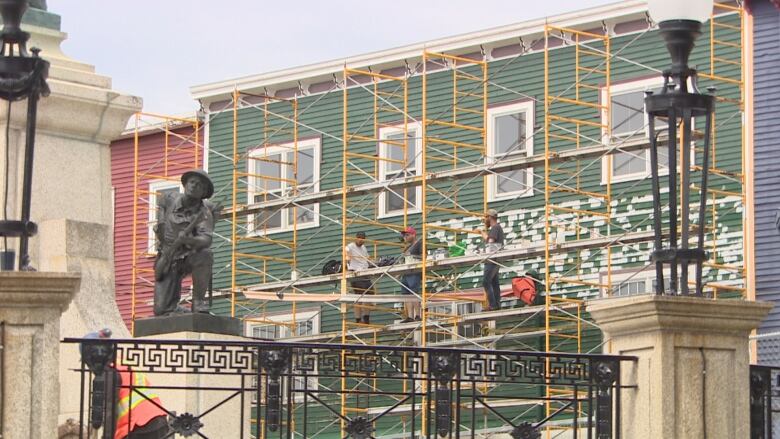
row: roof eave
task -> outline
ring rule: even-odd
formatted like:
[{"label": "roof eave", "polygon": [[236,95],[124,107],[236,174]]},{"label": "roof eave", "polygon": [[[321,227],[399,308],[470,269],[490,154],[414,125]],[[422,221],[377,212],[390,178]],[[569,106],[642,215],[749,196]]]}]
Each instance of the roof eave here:
[{"label": "roof eave", "polygon": [[265,87],[270,88],[284,88],[279,86],[285,84],[293,85],[298,81],[311,80],[317,78],[330,78],[334,74],[340,74],[346,64],[353,67],[375,66],[420,58],[423,50],[438,52],[465,51],[476,49],[481,45],[488,45],[503,41],[510,43],[512,39],[542,33],[547,23],[563,27],[579,27],[587,24],[610,20],[620,17],[635,19],[632,15],[643,15],[646,10],[646,0],[630,0],[559,15],[517,23],[390,49],[276,71],[194,86],[189,89],[194,99],[211,102],[229,98],[236,89],[247,92],[261,90]]}]

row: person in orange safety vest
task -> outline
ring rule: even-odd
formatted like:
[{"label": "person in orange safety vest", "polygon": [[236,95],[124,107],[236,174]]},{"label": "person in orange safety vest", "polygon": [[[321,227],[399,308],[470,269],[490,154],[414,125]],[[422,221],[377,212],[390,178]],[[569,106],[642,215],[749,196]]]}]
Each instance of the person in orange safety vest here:
[{"label": "person in orange safety vest", "polygon": [[[167,413],[163,408],[160,398],[150,387],[149,381],[145,373],[135,371],[121,364],[107,364],[101,373],[96,372],[95,380],[93,384],[93,398],[99,400],[97,407],[103,407],[103,413],[97,413],[99,418],[97,423],[92,425],[96,428],[102,424],[104,428],[103,439],[158,439],[169,437],[170,429],[167,417]],[[87,334],[84,338],[110,338],[112,332],[108,329],[104,329],[94,333]],[[82,355],[86,354],[82,349]]]},{"label": "person in orange safety vest", "polygon": [[169,431],[166,412],[161,408],[162,404],[158,395],[148,388],[149,382],[145,373],[135,372],[122,365],[116,365],[115,369],[121,379],[121,385],[118,390],[116,409],[116,425],[114,439],[124,439],[128,437],[135,439],[154,439],[166,437]]}]

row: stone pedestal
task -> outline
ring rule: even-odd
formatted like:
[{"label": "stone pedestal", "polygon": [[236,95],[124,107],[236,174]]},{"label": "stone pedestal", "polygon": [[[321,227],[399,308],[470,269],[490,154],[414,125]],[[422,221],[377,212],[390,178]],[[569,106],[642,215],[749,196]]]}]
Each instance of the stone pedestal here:
[{"label": "stone pedestal", "polygon": [[[204,425],[200,431],[204,437],[215,438],[249,438],[251,413],[251,396],[249,392],[244,394],[244,403],[242,408],[240,394],[223,403],[226,398],[235,394],[237,390],[206,390],[215,388],[234,389],[242,388],[241,377],[232,375],[165,373],[149,375],[153,386],[167,386],[187,389],[161,389],[157,391],[165,408],[180,415],[186,413],[201,415],[209,411],[201,420]],[[241,337],[192,332],[178,332],[152,337],[138,337],[139,339],[150,340],[159,339],[192,341],[215,340],[236,341],[245,339]],[[218,359],[204,358],[203,361],[224,361],[225,358]],[[248,387],[250,378],[246,377],[243,386]],[[216,409],[210,410],[218,405]]]},{"label": "stone pedestal", "polygon": [[2,381],[0,389],[3,411],[3,427],[2,438],[7,439],[48,439],[56,436],[58,423],[60,382],[59,365],[60,316],[66,310],[79,287],[80,277],[76,273],[12,272],[0,272],[0,330]]},{"label": "stone pedestal", "polygon": [[183,333],[202,333],[217,334],[233,336],[238,336],[242,334],[242,325],[240,319],[230,317],[199,313],[188,313],[184,314],[176,314],[168,316],[164,316],[139,319],[135,321],[135,337],[163,336],[165,334],[182,332]]},{"label": "stone pedestal", "polygon": [[649,295],[601,299],[590,303],[586,308],[603,332],[611,353],[639,357],[638,363],[622,365],[621,384],[638,386],[634,389],[623,389],[621,395],[621,437],[636,439],[644,438],[709,439],[745,438],[749,436],[749,333],[758,327],[773,305],[766,303]]}]

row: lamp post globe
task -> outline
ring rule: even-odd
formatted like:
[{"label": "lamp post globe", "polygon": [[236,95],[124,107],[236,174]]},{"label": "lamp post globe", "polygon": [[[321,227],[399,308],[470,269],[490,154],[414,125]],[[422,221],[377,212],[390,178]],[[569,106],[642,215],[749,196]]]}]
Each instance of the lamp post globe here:
[{"label": "lamp post globe", "polygon": [[695,21],[702,23],[708,20],[712,12],[713,6],[713,0],[648,0],[648,12],[653,20],[657,23],[673,20],[686,20]]}]

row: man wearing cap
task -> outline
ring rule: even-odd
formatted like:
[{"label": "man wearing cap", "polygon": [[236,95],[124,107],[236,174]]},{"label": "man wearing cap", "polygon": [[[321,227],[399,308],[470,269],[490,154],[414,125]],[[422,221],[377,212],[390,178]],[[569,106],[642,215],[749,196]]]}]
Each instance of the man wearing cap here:
[{"label": "man wearing cap", "polygon": [[[401,232],[402,239],[405,241],[406,247],[403,254],[404,258],[404,263],[411,263],[420,261],[422,252],[422,241],[417,238],[416,231],[414,227],[409,226]],[[419,296],[422,282],[422,273],[419,271],[405,274],[401,277],[402,290],[403,294],[406,294]],[[401,323],[405,323],[421,319],[421,309],[420,302],[416,301],[404,302],[404,309],[405,317]]]},{"label": "man wearing cap", "polygon": [[[369,257],[368,251],[365,245],[366,233],[361,231],[356,234],[354,242],[349,243],[345,249],[345,256],[347,264],[348,271],[361,271],[369,268],[371,264]],[[350,283],[353,293],[361,296],[365,294],[374,294],[375,292],[370,278],[353,278]],[[370,310],[368,306],[356,303],[354,307],[354,316],[357,323],[362,323],[366,324],[370,323]]]},{"label": "man wearing cap", "polygon": [[181,178],[184,194],[170,193],[158,200],[158,222],[155,227],[158,249],[155,270],[154,314],[160,316],[182,311],[178,306],[180,300],[182,279],[188,274],[192,274],[193,287],[192,300],[192,312],[209,313],[208,305],[205,300],[205,295],[211,276],[213,257],[210,248],[214,226],[213,204],[203,201],[211,197],[214,191],[213,184],[207,173],[201,170],[193,170],[184,173]]},{"label": "man wearing cap", "polygon": [[[488,259],[484,262],[483,281],[483,285],[488,301],[489,306],[487,310],[496,310],[500,308],[501,297],[499,279],[499,265]],[[486,244],[484,249],[489,256],[499,250],[504,245],[504,233],[502,228],[498,221],[498,212],[494,209],[489,209],[485,216],[484,221],[487,231],[481,232]]]}]

